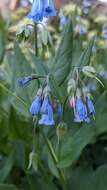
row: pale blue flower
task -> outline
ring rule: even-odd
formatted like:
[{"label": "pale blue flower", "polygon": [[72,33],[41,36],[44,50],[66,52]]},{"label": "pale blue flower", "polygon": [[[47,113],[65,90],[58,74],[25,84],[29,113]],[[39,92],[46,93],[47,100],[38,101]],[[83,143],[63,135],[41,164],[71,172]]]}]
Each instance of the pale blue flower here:
[{"label": "pale blue flower", "polygon": [[55,124],[53,116],[53,109],[51,104],[50,103],[49,97],[47,95],[44,99],[41,109],[41,113],[42,115],[40,120],[39,121],[40,126],[41,125],[52,126]]},{"label": "pale blue flower", "polygon": [[95,113],[95,109],[92,101],[89,95],[88,97],[87,95],[86,99],[88,110],[90,114],[94,115]]},{"label": "pale blue flower", "polygon": [[32,115],[33,116],[37,115],[39,113],[41,106],[41,100],[40,96],[36,96],[31,105],[30,110],[30,111]]},{"label": "pale blue flower", "polygon": [[27,76],[29,77],[21,77],[17,79],[17,80],[19,84],[19,85],[23,87],[24,86],[30,81],[32,80],[32,76]]},{"label": "pale blue flower", "polygon": [[44,17],[52,16],[56,16],[56,12],[53,2],[53,0],[44,0],[44,14],[43,12]]},{"label": "pale blue flower", "polygon": [[30,13],[28,14],[28,18],[32,19],[34,22],[42,21],[43,20],[44,6],[44,0],[34,0],[33,3]]},{"label": "pale blue flower", "polygon": [[75,116],[74,121],[77,122],[84,122],[82,121],[89,122],[90,121],[88,117],[86,105],[84,104],[81,98],[82,97],[77,97],[76,99],[75,112]]}]

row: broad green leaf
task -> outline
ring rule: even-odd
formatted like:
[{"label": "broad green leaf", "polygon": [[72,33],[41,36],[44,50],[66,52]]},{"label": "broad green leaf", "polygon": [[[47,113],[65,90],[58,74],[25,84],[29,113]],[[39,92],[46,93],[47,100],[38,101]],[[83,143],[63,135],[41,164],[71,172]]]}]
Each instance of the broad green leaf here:
[{"label": "broad green leaf", "polygon": [[59,85],[60,84],[64,82],[66,78],[69,74],[71,68],[72,60],[73,43],[73,37],[72,24],[71,20],[70,20],[64,29],[62,36],[61,42],[59,47],[54,58],[52,64],[53,62],[52,69],[52,73],[54,73],[54,75]]},{"label": "broad green leaf", "polygon": [[31,59],[35,68],[35,72],[36,74],[45,76],[49,73],[49,69],[47,65],[39,58],[35,56],[35,55],[31,53]]},{"label": "broad green leaf", "polygon": [[7,177],[10,173],[12,169],[14,161],[14,157],[13,154],[14,156],[13,151],[6,160],[5,163],[5,164],[3,168],[1,168],[0,173],[0,183],[3,183],[6,179]]},{"label": "broad green leaf", "polygon": [[0,17],[0,63],[2,63],[4,57],[5,51],[5,24],[2,18],[1,19],[1,14]]},{"label": "broad green leaf", "polygon": [[95,128],[91,125],[91,126],[84,127],[86,126],[84,126],[80,129],[72,136],[68,138],[67,137],[67,142],[66,139],[63,143],[62,150],[62,156],[58,165],[58,166],[62,168],[67,167],[71,165],[77,160],[80,155],[82,151],[86,146],[86,145],[91,143],[93,139],[95,134],[94,129]]},{"label": "broad green leaf", "polygon": [[77,66],[80,66],[89,65],[92,52],[92,48],[94,44],[95,41],[95,37],[93,37],[90,41],[88,45],[83,52],[80,57],[77,63]]},{"label": "broad green leaf", "polygon": [[12,184],[0,184],[0,190],[18,190],[16,186]]},{"label": "broad green leaf", "polygon": [[99,167],[98,166],[96,170],[92,170],[92,168],[87,165],[87,167],[83,166],[82,168],[82,166],[78,167],[75,168],[73,172],[72,170],[72,176],[69,181],[69,189],[81,190],[85,189],[86,190],[96,190],[96,187],[99,190],[106,190],[107,184],[107,164],[105,164],[103,165]]}]

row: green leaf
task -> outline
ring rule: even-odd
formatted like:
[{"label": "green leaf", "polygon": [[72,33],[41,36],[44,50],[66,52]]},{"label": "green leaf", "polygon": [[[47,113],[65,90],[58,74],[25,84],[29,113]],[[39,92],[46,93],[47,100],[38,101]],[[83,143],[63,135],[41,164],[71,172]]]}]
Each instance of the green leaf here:
[{"label": "green leaf", "polygon": [[1,16],[0,17],[0,63],[2,63],[4,57],[5,49],[5,24]]},{"label": "green leaf", "polygon": [[93,37],[90,41],[88,45],[83,52],[80,57],[77,63],[77,66],[80,66],[89,65],[92,52],[92,48],[94,44],[95,41],[95,37]]},{"label": "green leaf", "polygon": [[14,161],[14,157],[13,154],[14,156],[13,151],[6,160],[5,163],[4,167],[0,170],[0,183],[3,183],[6,179],[7,177],[10,173],[13,166]]},{"label": "green leaf", "polygon": [[62,39],[59,47],[54,58],[52,68],[52,73],[54,73],[54,75],[58,83],[59,84],[63,83],[68,75],[70,71],[71,67],[72,59],[72,55],[73,47],[72,49],[73,43],[73,35],[72,24],[71,20],[70,20],[64,29],[62,36]]},{"label": "green leaf", "polygon": [[47,65],[39,58],[35,56],[35,55],[31,53],[31,59],[35,67],[35,70],[36,74],[40,75],[44,75],[44,76],[48,74],[49,73],[49,69]]},{"label": "green leaf", "polygon": [[61,168],[67,167],[71,165],[77,160],[80,155],[82,151],[86,146],[87,144],[91,143],[94,136],[95,135],[93,126],[92,125],[90,126],[85,127],[85,126],[78,130],[74,135],[69,137],[68,139],[67,137],[67,141],[64,141],[62,148],[62,154],[59,164],[57,165]]},{"label": "green leaf", "polygon": [[77,167],[72,171],[72,176],[69,181],[69,189],[81,190],[85,189],[86,190],[106,190],[107,184],[107,164],[105,164],[103,165],[99,167],[98,166],[96,170],[92,170],[92,168],[88,166],[87,167],[83,166]]},{"label": "green leaf", "polygon": [[18,190],[15,185],[11,184],[0,184],[0,190]]}]

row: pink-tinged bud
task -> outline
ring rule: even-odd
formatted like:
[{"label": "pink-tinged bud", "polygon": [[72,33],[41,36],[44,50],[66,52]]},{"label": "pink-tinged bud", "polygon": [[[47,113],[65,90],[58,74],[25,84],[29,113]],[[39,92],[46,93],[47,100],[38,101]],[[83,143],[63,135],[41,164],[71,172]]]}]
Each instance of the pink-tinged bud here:
[{"label": "pink-tinged bud", "polygon": [[71,107],[74,108],[75,108],[75,100],[74,96],[72,97],[71,98],[69,102]]}]

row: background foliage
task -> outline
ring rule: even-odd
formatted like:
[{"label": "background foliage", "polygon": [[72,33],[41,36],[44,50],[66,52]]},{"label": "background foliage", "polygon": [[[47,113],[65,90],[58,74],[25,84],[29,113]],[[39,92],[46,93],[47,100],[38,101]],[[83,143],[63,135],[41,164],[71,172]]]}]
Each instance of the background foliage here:
[{"label": "background foliage", "polygon": [[[107,184],[107,103],[106,77],[101,79],[104,85],[104,89],[101,85],[91,78],[86,78],[86,81],[96,85],[96,91],[93,91],[93,96],[95,101],[96,119],[89,124],[75,124],[73,121],[73,113],[70,107],[66,103],[64,110],[64,120],[68,126],[67,131],[60,131],[61,138],[59,144],[58,141],[56,128],[38,128],[35,141],[36,155],[33,155],[33,160],[31,152],[32,150],[32,119],[29,111],[29,107],[37,91],[38,86],[38,82],[34,81],[24,88],[19,87],[17,83],[17,78],[21,76],[26,76],[35,73],[41,75],[47,75],[50,71],[53,75],[52,86],[53,86],[55,93],[58,96],[62,103],[65,102],[67,94],[66,90],[67,80],[70,74],[73,70],[75,66],[83,66],[91,64],[96,68],[96,72],[99,73],[101,65],[106,70],[106,64],[107,56],[106,49],[107,47],[105,42],[100,35],[97,41],[97,51],[93,54],[92,49],[95,39],[94,37],[90,38],[93,28],[89,31],[87,35],[83,36],[74,33],[75,21],[75,13],[70,12],[70,17],[72,17],[61,34],[58,28],[56,30],[50,27],[50,32],[54,40],[54,47],[58,47],[54,55],[50,53],[49,60],[36,57],[32,51],[26,48],[29,44],[29,42],[19,44],[15,39],[15,33],[18,28],[16,25],[25,13],[20,9],[14,16],[11,24],[8,28],[5,21],[0,16],[0,97],[0,190],[34,190],[40,188],[44,190],[53,189],[53,190],[62,189],[60,181],[60,176],[66,181],[67,189],[90,190],[106,190]],[[94,24],[94,30],[100,33],[102,24],[98,24],[97,29]],[[29,154],[30,154],[30,162],[32,159],[32,169],[28,170],[29,160]],[[86,26],[91,25],[88,19]],[[86,43],[85,47],[82,45],[84,40]],[[52,154],[54,148],[55,155]],[[47,51],[45,51],[45,56],[47,55]],[[65,13],[68,14],[69,11]]]}]

